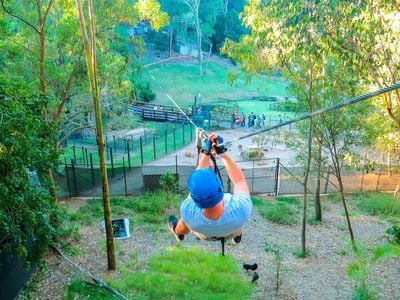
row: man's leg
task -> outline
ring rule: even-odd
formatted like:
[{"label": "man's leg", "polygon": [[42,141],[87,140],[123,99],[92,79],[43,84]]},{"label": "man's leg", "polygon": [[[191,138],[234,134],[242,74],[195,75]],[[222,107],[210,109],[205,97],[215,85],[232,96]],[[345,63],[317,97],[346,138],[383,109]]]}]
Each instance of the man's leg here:
[{"label": "man's leg", "polygon": [[170,230],[174,235],[177,241],[183,241],[184,239],[185,234],[191,233],[190,232],[190,230],[180,218],[179,222],[178,220],[174,215],[170,215],[168,219],[168,226]]}]

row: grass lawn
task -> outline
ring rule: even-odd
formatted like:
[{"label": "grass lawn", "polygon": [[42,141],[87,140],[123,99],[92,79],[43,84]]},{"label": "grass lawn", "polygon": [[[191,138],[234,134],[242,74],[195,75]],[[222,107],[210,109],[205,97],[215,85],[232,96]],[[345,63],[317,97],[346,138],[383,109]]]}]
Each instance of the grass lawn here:
[{"label": "grass lawn", "polygon": [[[138,262],[135,252],[129,254],[130,259],[112,276],[104,276],[103,280],[130,299],[250,299],[252,288],[250,281],[244,277],[239,266],[232,256],[228,255],[223,257],[218,253],[211,253],[195,247],[186,248],[175,246],[166,248],[157,254],[150,257],[146,264]],[[168,215],[179,206],[180,196],[171,192],[159,191],[157,192],[146,192],[137,197],[121,198],[112,198],[111,202],[114,216],[122,215],[129,218],[131,227],[140,227],[149,232],[162,231]],[[64,299],[114,299],[111,293],[100,287],[88,283],[78,277],[65,287]],[[76,226],[85,226],[98,223],[102,220],[103,215],[101,199],[92,199],[85,205],[81,207],[75,212],[69,214],[69,221]],[[122,253],[121,245],[116,242],[116,253]],[[76,252],[79,256],[79,251],[68,251],[69,255]],[[105,249],[105,243],[102,239],[101,247]]]},{"label": "grass lawn", "polygon": [[[158,65],[151,67],[144,71],[142,81],[149,82],[151,87],[156,94],[156,102],[161,104],[172,105],[171,102],[159,86],[161,86],[181,107],[185,108],[193,104],[194,97],[199,90],[202,94],[202,103],[215,102],[219,97],[229,99],[241,99],[256,96],[287,96],[286,88],[287,83],[282,80],[270,80],[265,76],[257,78],[253,78],[250,83],[246,83],[244,76],[240,76],[231,86],[228,81],[228,72],[234,71],[238,71],[238,67],[226,63],[210,62],[208,65],[208,74],[202,76],[198,75],[198,69],[196,63],[187,63],[181,64],[172,64]],[[149,73],[155,78],[156,82],[150,77]]]},{"label": "grass lawn", "polygon": [[[121,277],[115,280],[109,280],[109,284],[130,299],[249,299],[252,291],[251,284],[242,277],[238,266],[232,257],[228,256],[224,257],[218,254],[211,254],[197,248],[183,249],[175,246],[167,249],[162,253],[151,258],[145,271],[131,271],[128,267],[121,271]],[[110,293],[99,287],[88,284],[81,280],[77,280],[68,285],[65,295],[65,299],[113,299]]]}]

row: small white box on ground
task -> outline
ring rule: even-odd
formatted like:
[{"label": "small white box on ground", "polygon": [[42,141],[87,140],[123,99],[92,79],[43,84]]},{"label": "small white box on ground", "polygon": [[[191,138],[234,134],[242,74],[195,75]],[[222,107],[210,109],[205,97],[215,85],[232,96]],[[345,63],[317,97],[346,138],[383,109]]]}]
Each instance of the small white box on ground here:
[{"label": "small white box on ground", "polygon": [[[114,239],[125,239],[130,237],[129,223],[129,219],[125,218],[121,218],[119,219],[113,219],[112,222],[112,227],[113,231]],[[101,225],[103,230],[105,231],[105,222],[103,221],[101,221]]]}]

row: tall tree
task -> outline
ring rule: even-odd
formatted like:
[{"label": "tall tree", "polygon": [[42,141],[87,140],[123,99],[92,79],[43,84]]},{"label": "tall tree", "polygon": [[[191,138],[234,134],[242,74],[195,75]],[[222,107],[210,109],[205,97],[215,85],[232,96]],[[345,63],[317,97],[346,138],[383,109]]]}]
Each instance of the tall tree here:
[{"label": "tall tree", "polygon": [[[361,3],[358,1],[329,1],[328,9],[326,15],[326,32],[335,50],[347,64],[349,68],[353,68],[359,79],[381,88],[400,81],[400,28],[399,24],[400,12],[398,1],[378,0],[368,0]],[[384,94],[381,98],[388,116],[400,131],[400,90],[389,93]]]},{"label": "tall tree", "polygon": [[[45,35],[46,23],[51,8],[53,4],[53,0],[50,0],[43,4],[41,0],[36,0],[36,4],[34,4],[36,9],[36,22],[32,19],[25,18],[15,13],[5,4],[5,0],[0,0],[3,10],[9,15],[17,19],[26,25],[37,34],[38,40],[38,46],[39,50],[38,55],[38,61],[39,65],[38,70],[39,85],[41,93],[44,95],[46,94],[45,65],[45,56],[46,48]],[[50,192],[53,202],[57,202],[56,189],[55,184],[51,168],[47,172],[49,180],[51,183],[50,188]],[[44,110],[44,117],[47,121],[48,117],[48,112]],[[32,7],[30,3],[26,3],[28,7]]]},{"label": "tall tree", "polygon": [[[1,51],[7,59],[1,67],[3,72],[10,75],[17,74],[28,82],[39,82],[38,89],[54,96],[55,100],[49,105],[43,116],[50,121],[56,121],[59,127],[60,136],[65,139],[74,131],[93,126],[91,115],[92,108],[87,105],[87,94],[80,92],[87,87],[87,83],[84,79],[86,75],[82,47],[79,43],[79,27],[73,0],[44,1],[13,1],[1,0],[2,12],[7,12],[7,15],[2,14],[7,21],[5,28],[10,32],[0,43],[4,46]],[[131,59],[136,56],[128,52],[123,53],[116,47],[119,36],[114,28],[122,21],[129,22],[133,25],[141,19],[149,19],[150,24],[158,29],[168,22],[168,16],[164,13],[160,12],[158,2],[153,0],[140,0],[133,5],[123,1],[114,2],[104,1],[96,1],[99,17],[98,28],[100,49],[98,57],[100,92],[104,106],[109,102],[118,102],[113,107],[122,107],[109,113],[106,117],[115,117],[117,112],[121,114],[123,120],[128,120],[124,116],[125,112],[122,108],[127,106],[133,86],[131,78],[134,66]],[[32,39],[32,30],[37,33],[37,39]],[[52,192],[55,199],[55,188]],[[117,122],[108,122],[109,125]],[[53,145],[57,148],[60,144]]]},{"label": "tall tree", "polygon": [[201,0],[182,0],[188,7],[193,16],[195,29],[196,30],[197,40],[197,56],[199,72],[199,76],[203,74],[202,67],[202,59],[203,61],[202,52],[202,34],[200,21],[199,12],[200,4]]},{"label": "tall tree", "polygon": [[[242,69],[249,74],[269,73],[280,67],[297,91],[297,99],[306,106],[309,112],[313,111],[324,103],[323,97],[324,85],[330,85],[324,73],[327,62],[326,58],[330,51],[324,31],[324,13],[327,8],[320,3],[313,1],[264,1],[258,0],[249,2],[244,8],[243,19],[245,25],[251,28],[251,34],[243,37],[239,43],[227,42],[224,47],[224,52],[229,54],[233,59],[241,63]],[[317,119],[311,118],[307,136],[308,143],[306,152],[304,180],[302,239],[302,247],[303,255],[306,255],[306,230],[308,178],[311,170],[313,137],[319,124]],[[348,220],[349,230],[352,240],[354,240],[348,214],[345,215]]]},{"label": "tall tree", "polygon": [[55,166],[58,155],[51,142],[57,139],[56,125],[43,120],[43,112],[50,103],[52,99],[30,89],[28,85],[17,77],[0,75],[0,113],[1,117],[0,126],[0,243],[3,251],[12,255],[18,255],[28,268],[32,262],[36,262],[54,241],[59,233],[57,229],[61,222],[60,213],[56,204],[51,202],[47,190],[49,182],[45,180],[40,183],[37,175]]},{"label": "tall tree", "polygon": [[96,51],[96,34],[95,23],[92,0],[88,0],[88,7],[90,35],[90,43],[87,33],[86,23],[82,6],[81,0],[77,0],[79,15],[79,21],[81,29],[81,33],[85,51],[85,55],[87,64],[87,68],[94,108],[96,124],[96,137],[100,162],[101,177],[103,197],[104,218],[105,222],[107,246],[108,270],[115,270],[116,266],[114,246],[114,240],[111,216],[111,211],[107,173],[105,151],[105,141],[103,131],[98,83],[97,76]]}]

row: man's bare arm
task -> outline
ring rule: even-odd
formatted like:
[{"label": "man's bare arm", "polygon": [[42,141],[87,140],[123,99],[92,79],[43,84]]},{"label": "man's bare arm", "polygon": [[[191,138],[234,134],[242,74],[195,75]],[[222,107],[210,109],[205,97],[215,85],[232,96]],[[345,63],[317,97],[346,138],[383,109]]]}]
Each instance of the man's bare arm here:
[{"label": "man's bare arm", "polygon": [[246,179],[243,172],[238,164],[225,152],[226,153],[221,153],[220,156],[221,157],[226,169],[228,175],[233,184],[234,188],[234,194],[241,193],[248,195],[250,195],[250,193]]}]

